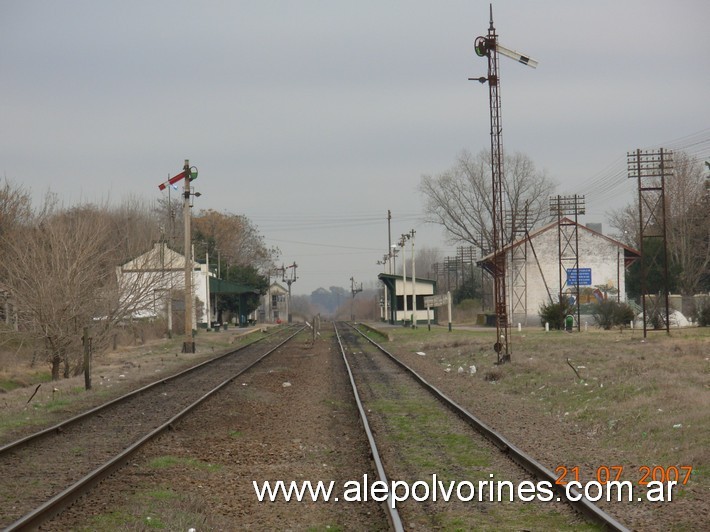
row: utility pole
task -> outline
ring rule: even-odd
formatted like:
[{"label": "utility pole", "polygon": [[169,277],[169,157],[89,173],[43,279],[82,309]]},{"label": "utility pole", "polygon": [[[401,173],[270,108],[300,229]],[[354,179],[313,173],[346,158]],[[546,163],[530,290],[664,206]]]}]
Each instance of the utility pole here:
[{"label": "utility pole", "polygon": [[515,322],[516,318],[526,325],[528,312],[527,305],[527,253],[528,243],[527,234],[530,227],[529,220],[529,205],[526,199],[523,213],[508,212],[507,221],[510,225],[511,255],[510,259],[511,289],[511,319]]},{"label": "utility pole", "polygon": [[[387,285],[386,283],[383,283],[383,299],[381,307],[382,309],[382,321],[388,321],[388,299],[389,295]],[[391,258],[389,254],[383,254],[383,258],[381,261],[377,260],[377,264],[383,266],[383,273],[387,273],[388,266],[388,262]]]},{"label": "utility pole", "polygon": [[[667,242],[665,184],[665,178],[673,176],[673,153],[662,148],[658,151],[643,151],[639,149],[627,154],[628,177],[637,179],[638,184],[640,233],[639,234],[639,250],[641,254],[641,300],[643,316],[643,334],[646,339],[649,321],[653,329],[663,329],[670,335],[669,308],[669,276]],[[662,269],[662,285],[655,295],[650,295],[648,288],[648,276],[651,265]],[[659,323],[659,319],[665,323]]]},{"label": "utility pole", "polygon": [[406,247],[405,245],[410,236],[409,234],[402,234],[399,244],[402,250],[403,255],[402,259],[403,267],[403,312],[404,310],[403,319],[403,326],[406,326],[407,322],[407,292],[406,269]]},{"label": "utility pole", "polygon": [[414,244],[415,230],[413,229],[409,232],[411,240],[411,253],[412,275],[412,282],[413,304],[413,311],[412,328],[416,328],[417,324],[417,303],[416,299],[417,295],[416,286],[415,254],[414,248]]},{"label": "utility pole", "polygon": [[[393,255],[393,251],[391,239],[391,219],[392,217],[391,212],[388,208],[388,214],[387,218],[388,224],[388,256],[392,257]],[[393,272],[391,268],[391,263],[389,273],[393,273]]]},{"label": "utility pole", "polygon": [[[168,191],[168,211],[169,235],[163,238],[161,244],[161,273],[163,278],[161,283],[164,288],[165,282],[165,262],[166,240],[169,241],[170,245],[174,247],[174,214],[170,190],[171,187],[167,187]],[[167,330],[168,338],[172,339],[173,332],[172,327],[172,299],[173,283],[172,260],[172,252],[171,255],[169,282],[169,288],[167,288],[166,308],[167,318]],[[171,178],[168,173],[168,180]]]},{"label": "utility pole", "polygon": [[[581,276],[579,265],[579,248],[578,215],[585,215],[585,195],[575,195],[566,196],[559,195],[550,197],[550,214],[557,217],[558,234],[559,284],[559,300],[561,304],[564,293],[564,287],[570,285],[570,281],[574,281],[575,291],[577,322],[577,331],[581,330],[580,280]],[[565,262],[572,263],[573,268],[565,268]],[[571,221],[565,216],[571,215],[575,218]]]}]

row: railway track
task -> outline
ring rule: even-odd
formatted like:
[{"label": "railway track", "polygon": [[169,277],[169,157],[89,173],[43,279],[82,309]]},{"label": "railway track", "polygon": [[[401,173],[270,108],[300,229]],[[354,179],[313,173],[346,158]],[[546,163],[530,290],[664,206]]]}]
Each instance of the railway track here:
[{"label": "railway track", "polygon": [[56,425],[0,447],[0,478],[4,479],[0,487],[0,527],[6,530],[33,529],[59,512],[123,464],[142,446],[167,429],[211,395],[294,337],[303,327],[294,327],[276,332],[248,345],[146,386]]},{"label": "railway track", "polygon": [[[555,484],[556,476],[541,464],[453,401],[378,344],[350,325],[335,323],[335,329],[368,436],[380,480],[389,485],[395,480],[403,480],[411,486],[419,482],[430,482],[433,490],[432,466],[441,468],[442,477],[475,480],[474,484],[489,480],[484,471],[507,471],[506,480],[544,481],[555,488],[555,499],[593,523],[609,530],[628,530],[624,526],[581,495],[577,501],[567,499],[564,490]],[[390,512],[389,518],[395,529],[401,529],[403,520],[416,526],[440,528],[465,523],[464,528],[479,526],[494,513],[493,527],[500,524],[502,508],[512,512],[511,523],[515,523],[515,513],[530,512],[530,502],[517,506],[500,503],[478,506],[484,510],[477,515],[471,515],[472,508],[453,504],[445,510],[428,497],[414,504],[407,500],[399,503],[403,516]],[[545,514],[557,503],[545,502],[538,515],[530,516],[545,528],[557,528],[561,523],[544,522]],[[378,451],[376,439],[387,442],[385,452]],[[517,464],[514,471],[501,464],[501,460]],[[428,489],[420,483],[420,495]],[[390,497],[387,508],[394,506]],[[580,494],[571,489],[575,499]]]},{"label": "railway track", "polygon": [[[198,434],[206,433],[204,426],[213,426],[225,414],[219,407],[227,390],[255,393],[253,386],[227,387],[233,380],[297,334],[290,334],[287,339],[269,340],[269,349],[249,346],[149,386],[69,421],[0,448],[0,475],[6,480],[0,490],[4,502],[0,514],[0,527],[9,530],[33,529],[52,517],[126,462],[137,450],[173,425],[194,407],[202,402]],[[376,479],[391,487],[393,480],[419,487],[419,496],[425,482],[433,486],[432,472],[444,483],[454,479],[478,482],[494,471],[497,478],[516,482],[539,479],[555,481],[554,475],[445,396],[376,343],[349,325],[334,324],[333,338],[337,340],[370,447],[373,469],[367,473],[373,483]],[[393,493],[381,504],[392,530],[442,528],[506,527],[506,522],[518,527],[532,522],[539,528],[582,527],[584,518],[609,530],[626,530],[625,527],[584,499],[571,510],[572,502],[521,505],[486,502],[434,501],[427,498],[393,501]],[[194,447],[192,453],[205,452],[208,457],[221,456],[213,438]],[[229,500],[241,514],[254,496],[245,491],[235,499],[234,492]],[[274,368],[285,368],[284,361],[310,355],[293,354],[273,360]],[[172,431],[160,440],[180,432],[187,438],[199,438],[188,425],[181,431]],[[281,381],[276,374],[260,365],[262,378]],[[203,401],[221,388],[220,401]],[[337,388],[342,402],[348,395],[342,382]],[[37,467],[37,474],[26,474],[35,462],[50,467]],[[260,459],[253,459],[255,469],[249,470],[258,478]],[[244,441],[237,448],[227,448],[242,457]],[[212,404],[216,411],[206,415],[203,404]],[[211,492],[210,499],[220,499],[220,493]],[[114,475],[113,482],[121,482],[122,475]],[[155,410],[163,413],[159,419],[153,416]],[[305,473],[305,461],[298,469]],[[254,511],[270,511],[263,506]],[[228,404],[241,404],[229,398]],[[273,467],[265,456],[269,471]],[[51,456],[62,457],[52,462]]]}]

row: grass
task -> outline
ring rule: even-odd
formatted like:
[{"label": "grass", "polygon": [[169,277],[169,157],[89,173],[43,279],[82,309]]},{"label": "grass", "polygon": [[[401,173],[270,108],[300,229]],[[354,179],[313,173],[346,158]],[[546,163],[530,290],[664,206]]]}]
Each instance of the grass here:
[{"label": "grass", "polygon": [[93,517],[80,531],[144,530],[188,530],[192,528],[202,529],[209,519],[202,512],[204,502],[192,496],[179,493],[167,487],[159,487],[148,489],[140,490],[131,495],[124,509],[107,512]]},{"label": "grass", "polygon": [[[430,331],[420,327],[417,331],[396,328],[391,331],[398,353],[425,352],[445,370],[455,371],[475,365],[479,371],[471,378],[487,380],[487,375],[495,375],[494,384],[503,401],[508,398],[531,404],[540,412],[593,437],[598,444],[600,456],[567,457],[571,460],[603,461],[604,452],[619,452],[629,457],[630,464],[669,465],[691,464],[695,467],[693,481],[710,487],[707,465],[710,461],[710,378],[710,328],[695,328],[672,331],[670,337],[663,332],[650,332],[645,340],[640,331],[611,331],[591,330],[579,333],[549,332],[525,328],[522,333],[512,331],[512,363],[496,367],[496,356],[490,347],[494,333],[491,329],[455,330],[450,333],[441,329]],[[579,373],[579,379],[570,365]]]},{"label": "grass", "polygon": [[[488,446],[480,446],[465,428],[460,433],[447,415],[442,415],[440,404],[433,399],[428,398],[424,400],[416,395],[408,395],[405,389],[399,389],[396,398],[375,400],[368,405],[369,409],[382,415],[387,428],[387,439],[396,443],[398,460],[406,463],[405,469],[422,472],[420,480],[430,484],[430,490],[434,490],[432,473],[436,473],[438,481],[445,483],[466,480],[474,483],[500,477],[491,460],[491,453],[497,453]],[[440,512],[437,504],[427,511],[438,528],[446,530],[499,530],[517,526],[520,521],[520,506],[495,503],[487,506],[495,507],[493,511],[471,512],[470,504],[482,504],[475,502],[449,506]],[[569,516],[537,504],[530,512],[531,519],[525,519],[526,528],[532,523],[537,530],[597,530],[593,527],[569,526]]]},{"label": "grass", "polygon": [[[145,530],[188,530],[192,528],[199,530],[214,529],[210,522],[211,517],[205,514],[206,501],[200,495],[185,491],[179,491],[168,485],[156,485],[147,483],[126,494],[126,499],[119,504],[120,509],[115,509],[93,516],[80,531]],[[223,466],[203,462],[192,458],[169,455],[163,455],[154,458],[148,462],[148,467],[158,470],[171,468],[186,469],[186,474],[193,478],[203,475],[211,475],[220,471]]]},{"label": "grass", "polygon": [[470,436],[454,432],[448,422],[448,416],[441,416],[441,405],[432,401],[422,401],[414,397],[395,399],[382,399],[374,401],[370,406],[372,410],[383,414],[389,427],[389,437],[402,447],[401,455],[406,457],[417,469],[438,473],[442,478],[454,477],[469,468],[482,469],[489,465],[489,455],[476,447]]},{"label": "grass", "polygon": [[131,385],[128,378],[125,382],[117,378],[119,374],[128,371],[146,378],[159,377],[197,363],[206,358],[224,351],[223,347],[233,348],[254,341],[262,335],[258,333],[235,337],[232,333],[202,334],[198,339],[198,355],[187,358],[179,355],[183,338],[179,337],[168,340],[158,340],[142,346],[122,347],[114,352],[95,355],[92,379],[92,389],[87,392],[84,388],[84,379],[82,375],[53,382],[47,369],[38,369],[46,364],[31,366],[32,352],[16,352],[0,351],[0,440],[10,441],[14,434],[36,430],[64,419],[72,412],[89,408],[127,392]]},{"label": "grass", "polygon": [[40,371],[32,370],[26,371],[15,368],[11,371],[7,371],[0,373],[0,392],[8,392],[20,388],[34,385],[51,381],[51,373],[48,371]]}]

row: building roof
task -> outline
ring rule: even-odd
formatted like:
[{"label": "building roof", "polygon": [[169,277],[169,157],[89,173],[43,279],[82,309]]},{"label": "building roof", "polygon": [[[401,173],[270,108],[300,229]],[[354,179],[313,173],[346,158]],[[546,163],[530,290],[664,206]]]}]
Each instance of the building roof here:
[{"label": "building roof", "polygon": [[279,293],[288,293],[288,289],[284,287],[280,284],[275,281],[270,284],[269,289],[270,292],[273,292],[274,290]]},{"label": "building roof", "polygon": [[[556,229],[558,224],[563,222],[567,225],[576,225],[578,230],[583,230],[597,237],[604,239],[614,245],[624,250],[624,263],[626,267],[641,257],[641,253],[637,250],[586,226],[578,223],[568,217],[563,217],[558,221],[556,220],[548,224],[530,232],[526,236],[504,246],[502,251],[506,253],[517,247],[523,245],[526,241],[530,241],[544,233],[552,229]],[[494,254],[490,253],[477,262],[478,265],[489,271],[493,266],[493,260]]]},{"label": "building roof", "polygon": [[[401,275],[396,275],[392,274],[380,273],[378,275],[378,279],[383,280],[387,279],[388,280],[400,280],[404,277]],[[436,281],[431,279],[420,277],[416,277],[416,283],[422,282],[424,284],[436,284]],[[407,278],[410,283],[412,278],[410,274]]]},{"label": "building roof", "polygon": [[259,294],[259,290],[251,286],[213,277],[209,277],[209,285],[210,293],[217,294],[234,294],[238,295],[251,293],[255,294]]},{"label": "building roof", "polygon": [[127,262],[121,266],[121,271],[126,272],[135,271],[139,272],[158,271],[184,270],[185,264],[185,257],[181,254],[169,248],[166,243],[158,242],[154,244],[152,249]]}]

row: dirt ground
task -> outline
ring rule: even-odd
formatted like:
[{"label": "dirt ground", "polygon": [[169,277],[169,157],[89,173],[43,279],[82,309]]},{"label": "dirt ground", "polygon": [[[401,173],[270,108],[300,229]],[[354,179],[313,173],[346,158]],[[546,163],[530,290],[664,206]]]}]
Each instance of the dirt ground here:
[{"label": "dirt ground", "polygon": [[[38,427],[48,426],[72,415],[155,380],[169,375],[250,340],[251,335],[259,334],[261,329],[248,328],[198,334],[195,338],[196,353],[181,353],[182,337],[171,340],[156,340],[95,355],[92,365],[92,389],[86,392],[84,375],[49,382],[49,367],[39,362],[33,367],[13,353],[0,353],[0,383],[4,382],[6,387],[0,386],[0,443],[17,439],[20,435],[36,431]],[[13,389],[5,391],[5,387]]]}]

